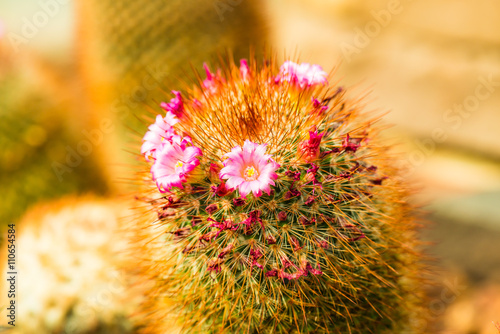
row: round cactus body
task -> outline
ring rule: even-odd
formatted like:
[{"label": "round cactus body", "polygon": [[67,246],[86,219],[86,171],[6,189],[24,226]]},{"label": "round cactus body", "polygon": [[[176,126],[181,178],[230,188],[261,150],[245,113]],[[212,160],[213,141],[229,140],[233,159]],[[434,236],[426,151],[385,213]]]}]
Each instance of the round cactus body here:
[{"label": "round cactus body", "polygon": [[165,112],[157,116],[143,139],[141,152],[148,167],[141,179],[149,189],[139,198],[147,202],[142,220],[137,229],[143,275],[153,283],[145,310],[149,316],[151,332],[162,332],[161,319],[167,314],[176,314],[187,333],[389,333],[413,330],[419,295],[414,292],[418,268],[416,246],[413,235],[415,224],[409,214],[409,205],[405,202],[407,194],[387,149],[378,142],[376,120],[360,110],[359,103],[348,99],[345,89],[328,84],[330,77],[320,66],[288,61],[278,68],[273,60],[259,64],[242,60],[239,65],[232,64],[213,71],[205,64],[206,77],[196,87],[172,92],[171,101],[160,104]]}]

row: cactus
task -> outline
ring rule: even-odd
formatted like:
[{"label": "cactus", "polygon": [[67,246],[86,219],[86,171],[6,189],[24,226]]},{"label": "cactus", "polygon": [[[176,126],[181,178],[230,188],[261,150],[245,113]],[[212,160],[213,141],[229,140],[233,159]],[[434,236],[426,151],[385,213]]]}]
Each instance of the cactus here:
[{"label": "cactus", "polygon": [[149,333],[163,333],[162,318],[175,312],[186,333],[379,333],[412,332],[418,319],[419,294],[416,290],[420,268],[416,243],[413,234],[416,225],[410,214],[411,207],[406,201],[408,192],[402,183],[392,157],[378,139],[379,127],[374,125],[378,118],[361,111],[360,102],[349,98],[345,89],[328,83],[332,78],[317,65],[298,64],[287,60],[279,69],[274,58],[258,64],[252,59],[250,63],[243,59],[239,67],[230,61],[213,73],[205,64],[206,79],[200,79],[196,88],[185,87],[183,92],[173,91],[172,100],[161,104],[167,115],[158,115],[144,137],[141,149],[147,170],[140,173],[139,181],[145,185],[144,193],[137,197],[145,203],[136,231],[138,252],[142,257],[140,272],[147,282],[154,281],[142,310],[148,315]]},{"label": "cactus", "polygon": [[143,124],[136,120],[135,114],[141,115],[142,107],[162,97],[162,93],[157,83],[166,79],[174,80],[186,74],[185,59],[189,58],[193,62],[216,56],[216,52],[226,48],[239,57],[248,53],[249,45],[258,46],[266,40],[267,28],[261,14],[263,5],[261,1],[180,0],[118,0],[77,0],[79,19],[78,34],[81,52],[79,56],[84,78],[89,86],[90,101],[95,103],[89,106],[89,110],[98,114],[109,113],[110,105],[97,106],[94,101],[107,98],[111,101],[105,101],[121,112],[117,115],[122,123],[137,130]]},{"label": "cactus", "polygon": [[[66,88],[70,83],[60,79],[60,74],[55,67],[46,65],[38,56],[31,54],[20,57],[8,51],[5,45],[0,42],[0,147],[0,181],[3,197],[0,206],[0,223],[3,227],[18,220],[27,209],[39,201],[56,198],[69,194],[81,193],[110,194],[110,183],[103,171],[103,163],[95,155],[84,156],[77,152],[78,146],[82,141],[82,127],[86,130],[84,121],[72,122],[78,115],[75,111],[76,104]],[[69,158],[73,163],[70,167]],[[88,182],[89,178],[95,182]]]},{"label": "cactus", "polygon": [[[19,252],[16,258],[16,268],[20,275],[17,288],[17,305],[24,305],[17,309],[17,319],[15,327],[7,325],[8,318],[2,316],[3,329],[11,328],[7,333],[38,334],[88,334],[115,334],[136,333],[139,325],[130,320],[130,315],[134,312],[142,297],[142,291],[133,287],[133,282],[121,270],[124,262],[130,259],[123,253],[127,246],[126,241],[120,234],[120,216],[127,212],[128,203],[86,196],[84,197],[69,197],[37,205],[29,210],[16,225],[16,248]],[[7,260],[2,265],[2,275],[0,305],[9,305],[7,280],[8,276]],[[7,248],[5,244],[2,248],[2,258],[7,259]]]}]

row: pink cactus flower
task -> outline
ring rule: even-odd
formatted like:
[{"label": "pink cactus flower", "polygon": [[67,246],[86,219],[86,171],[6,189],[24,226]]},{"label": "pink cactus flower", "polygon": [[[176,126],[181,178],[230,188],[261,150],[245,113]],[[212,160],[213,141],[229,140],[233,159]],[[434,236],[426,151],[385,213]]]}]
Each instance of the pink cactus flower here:
[{"label": "pink cactus flower", "polygon": [[245,198],[251,192],[257,197],[261,196],[263,191],[269,195],[271,191],[271,186],[275,185],[275,181],[278,177],[276,171],[280,166],[273,160],[269,154],[265,154],[267,144],[257,144],[250,141],[246,140],[243,147],[237,146],[228,153],[224,155],[228,158],[224,161],[224,168],[222,168],[219,175],[221,179],[227,179],[226,186],[234,189],[238,189],[241,197]]},{"label": "pink cactus flower", "polygon": [[301,88],[307,87],[308,88],[313,86],[322,84],[323,85],[327,83],[327,73],[323,70],[321,66],[317,65],[312,65],[307,63],[297,64],[291,61],[287,61],[280,67],[280,81],[282,82],[287,81],[296,84]]},{"label": "pink cactus flower", "polygon": [[163,102],[159,105],[168,113],[169,112],[173,113],[176,117],[181,118],[184,113],[184,109],[183,100],[181,95],[180,92],[176,91],[172,91],[172,92],[175,96],[175,97],[171,99],[169,103]]},{"label": "pink cactus flower", "polygon": [[351,135],[347,134],[343,141],[342,145],[346,152],[350,152],[348,151],[355,153],[359,148],[361,144],[361,140],[360,139],[350,138],[350,136]]},{"label": "pink cactus flower", "polygon": [[321,115],[328,109],[328,106],[324,105],[317,99],[313,97],[312,99],[312,103],[313,107],[314,108],[312,112]]},{"label": "pink cactus flower", "polygon": [[156,160],[151,169],[152,176],[158,187],[159,191],[163,193],[168,191],[173,187],[183,188],[182,183],[187,181],[188,174],[194,170],[199,164],[198,156],[202,156],[202,152],[200,148],[193,146],[187,146],[188,141],[177,136],[172,137],[172,142],[166,141],[162,144],[161,148],[156,151]]},{"label": "pink cactus flower", "polygon": [[218,69],[216,74],[212,73],[211,72],[207,64],[205,63],[204,62],[203,66],[205,70],[207,78],[203,81],[203,86],[207,91],[209,94],[213,94],[217,92],[219,82],[220,83],[225,81],[222,77],[220,69]]},{"label": "pink cactus flower", "polygon": [[322,138],[325,133],[319,133],[314,129],[311,131],[309,131],[309,139],[304,141],[299,145],[299,149],[298,151],[302,160],[309,162],[316,160],[320,155],[320,146]]},{"label": "pink cactus flower", "polygon": [[249,71],[248,63],[246,59],[241,59],[240,62],[240,74],[243,80],[246,81],[248,80],[250,74]]},{"label": "pink cactus flower", "polygon": [[222,183],[217,186],[211,186],[211,192],[215,195],[220,196],[218,197],[223,197],[230,193],[233,190],[227,188],[224,181],[222,181]]},{"label": "pink cactus flower", "polygon": [[173,113],[168,112],[166,116],[157,115],[155,123],[149,126],[148,131],[143,138],[143,144],[141,148],[141,154],[144,154],[148,162],[150,158],[154,158],[156,150],[166,141],[171,141],[172,137],[177,136],[173,127],[179,121]]}]

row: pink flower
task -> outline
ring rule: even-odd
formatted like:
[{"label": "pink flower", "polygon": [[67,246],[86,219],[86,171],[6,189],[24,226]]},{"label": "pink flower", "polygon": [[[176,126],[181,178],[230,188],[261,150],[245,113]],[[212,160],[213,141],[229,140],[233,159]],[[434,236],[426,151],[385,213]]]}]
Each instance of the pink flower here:
[{"label": "pink flower", "polygon": [[203,82],[204,87],[206,88],[210,88],[214,83],[214,74],[212,74],[210,70],[208,65],[205,63],[204,62],[203,67],[206,73],[206,77],[207,77]]},{"label": "pink flower", "polygon": [[271,157],[271,155],[265,154],[267,144],[257,144],[250,141],[246,140],[243,147],[237,146],[228,153],[224,155],[228,158],[224,161],[224,168],[222,168],[219,175],[221,179],[227,179],[226,185],[227,187],[239,190],[240,196],[245,197],[251,192],[257,197],[261,196],[263,191],[269,195],[271,190],[270,185],[274,186],[278,176],[275,172],[280,166]]},{"label": "pink flower", "polygon": [[312,103],[313,107],[314,108],[312,112],[315,113],[319,113],[317,114],[322,115],[324,111],[326,111],[328,108],[328,106],[324,105],[317,99],[313,97],[312,99]]},{"label": "pink flower", "polygon": [[327,84],[327,73],[323,70],[321,66],[317,65],[312,65],[307,63],[297,64],[291,61],[286,61],[280,68],[280,82],[287,81],[296,84],[301,88],[307,87],[308,88],[315,85],[323,84]]},{"label": "pink flower", "polygon": [[173,113],[176,117],[182,117],[182,116],[184,112],[184,107],[182,97],[179,91],[173,91],[172,92],[175,96],[175,97],[171,99],[169,103],[162,102],[160,105],[165,111]]},{"label": "pink flower", "polygon": [[200,162],[197,158],[198,156],[202,156],[202,152],[200,148],[193,146],[187,146],[188,142],[186,139],[180,139],[180,136],[172,137],[172,142],[166,141],[162,144],[161,148],[156,151],[156,160],[151,169],[153,181],[155,181],[160,192],[164,192],[168,191],[173,187],[183,188],[182,183],[186,182],[188,174],[198,166]]},{"label": "pink flower", "polygon": [[210,69],[206,63],[204,63],[203,66],[205,70],[207,78],[203,81],[203,86],[207,89],[209,94],[213,94],[217,92],[218,84],[218,83],[223,82],[224,82],[224,79],[222,78],[220,69],[218,69],[216,74],[211,73]]},{"label": "pink flower", "polygon": [[298,151],[302,160],[309,162],[316,160],[320,155],[320,148],[321,140],[324,134],[325,133],[318,133],[314,128],[313,131],[309,131],[309,139],[300,143]]},{"label": "pink flower", "polygon": [[242,78],[244,81],[248,80],[249,74],[249,70],[248,63],[246,59],[241,59],[240,62],[240,74]]},{"label": "pink flower", "polygon": [[158,148],[166,141],[171,141],[172,137],[176,135],[173,125],[179,122],[179,121],[173,113],[168,112],[166,116],[157,115],[155,123],[149,126],[148,131],[143,138],[143,144],[141,148],[141,154],[144,154],[147,160],[151,157],[155,158],[155,153]]}]

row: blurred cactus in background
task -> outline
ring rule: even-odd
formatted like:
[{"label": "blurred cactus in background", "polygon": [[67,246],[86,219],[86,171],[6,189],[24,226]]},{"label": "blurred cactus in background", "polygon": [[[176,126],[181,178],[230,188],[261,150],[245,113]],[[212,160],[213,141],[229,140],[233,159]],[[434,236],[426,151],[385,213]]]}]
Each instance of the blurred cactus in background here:
[{"label": "blurred cactus in background", "polygon": [[[16,270],[20,273],[18,287],[18,321],[11,332],[27,334],[80,333],[103,333],[135,333],[139,326],[130,320],[130,315],[134,312],[142,297],[140,291],[132,287],[132,280],[121,272],[122,263],[128,260],[126,253],[127,246],[125,238],[120,234],[119,218],[126,214],[128,205],[121,202],[85,197],[83,198],[68,198],[37,206],[28,212],[19,223],[20,228],[16,233],[16,247],[19,251],[16,263]],[[8,305],[7,294],[2,294],[2,305]],[[3,278],[1,291],[5,291],[6,277]],[[8,272],[6,260],[3,275]]]},{"label": "blurred cactus in background", "polygon": [[[77,152],[81,134],[80,123],[74,121],[74,108],[71,97],[62,78],[57,76],[58,72],[33,55],[23,57],[15,56],[0,46],[0,147],[0,181],[3,198],[0,204],[0,221],[6,225],[18,219],[27,208],[42,199],[54,198],[71,193],[93,192],[99,194],[108,193],[109,182],[103,174],[97,161],[91,158],[84,158]],[[71,166],[67,165],[67,159],[71,160]],[[46,87],[41,91],[40,86]]]},{"label": "blurred cactus in background", "polygon": [[377,135],[380,128],[373,125],[379,118],[361,111],[361,101],[348,98],[344,88],[328,84],[328,75],[318,66],[287,61],[278,69],[274,59],[259,64],[242,60],[239,68],[230,61],[213,72],[205,65],[206,76],[196,87],[174,86],[186,93],[173,92],[170,102],[161,104],[167,115],[158,115],[144,137],[141,150],[148,167],[138,178],[144,190],[138,197],[145,202],[136,226],[136,254],[141,257],[139,273],[146,282],[155,282],[142,309],[147,333],[163,333],[168,330],[162,323],[166,315],[177,314],[185,333],[388,333],[417,331],[420,296],[417,288],[421,274],[410,206],[406,202],[407,193],[387,147],[378,142]]},{"label": "blurred cactus in background", "polygon": [[[142,116],[144,106],[161,99],[164,95],[158,83],[168,80],[174,82],[181,76],[186,80],[185,72],[190,70],[187,58],[194,64],[200,63],[207,58],[214,57],[222,50],[228,50],[238,57],[248,53],[249,48],[259,46],[266,40],[267,30],[263,21],[261,1],[198,1],[166,0],[134,1],[129,0],[113,1],[108,0],[102,1],[78,1],[79,19],[79,53],[83,76],[94,90],[90,92],[89,101],[97,101],[105,95],[106,89],[101,88],[108,86],[108,102],[100,100],[105,109],[104,114],[113,111],[126,126],[134,128],[140,127],[143,123],[136,120]],[[98,65],[87,61],[96,58]]]}]

